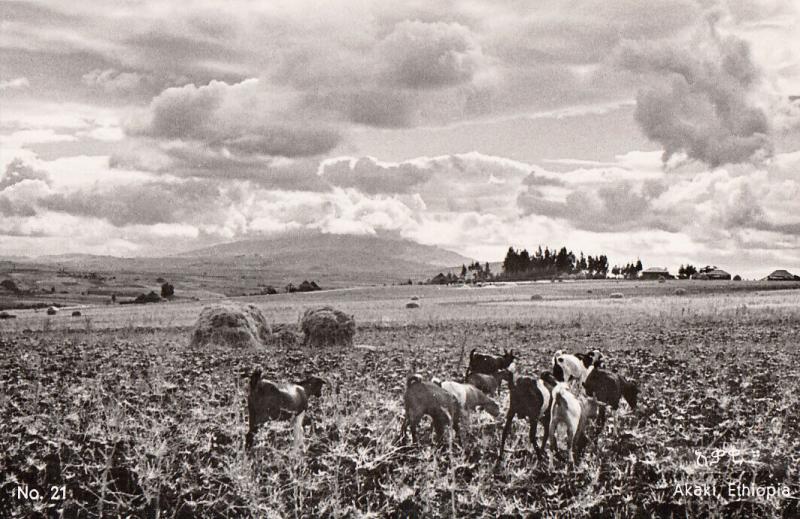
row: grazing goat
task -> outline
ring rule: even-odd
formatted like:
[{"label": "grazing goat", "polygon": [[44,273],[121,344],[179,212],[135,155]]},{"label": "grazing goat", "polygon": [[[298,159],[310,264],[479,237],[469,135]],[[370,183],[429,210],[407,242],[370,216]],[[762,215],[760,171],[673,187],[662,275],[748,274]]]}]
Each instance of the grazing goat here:
[{"label": "grazing goat", "polygon": [[296,448],[302,446],[303,440],[303,420],[308,404],[308,400],[311,396],[320,397],[322,385],[326,383],[323,379],[313,376],[297,383],[277,383],[261,378],[261,368],[256,368],[250,376],[248,400],[249,429],[246,435],[245,447],[249,449],[252,445],[254,435],[261,424],[271,420],[285,420],[294,419],[294,443]]},{"label": "grazing goat", "polygon": [[500,409],[498,403],[490,398],[481,390],[471,384],[464,384],[452,381],[445,381],[440,384],[442,388],[454,396],[463,410],[461,411],[465,414],[479,407],[496,418],[500,413]]},{"label": "grazing goat", "polygon": [[435,383],[423,381],[421,374],[414,374],[408,378],[404,397],[405,417],[402,427],[402,438],[405,438],[406,429],[410,426],[413,443],[418,444],[418,425],[423,416],[431,416],[438,443],[443,442],[444,434],[447,427],[452,425],[453,430],[458,434],[459,441],[463,444],[463,438],[460,424],[462,416],[461,407],[456,397]]},{"label": "grazing goat", "polygon": [[558,447],[556,434],[558,426],[563,423],[567,426],[567,442],[573,465],[579,460],[587,443],[585,430],[589,420],[597,415],[599,405],[595,399],[582,397],[578,398],[569,391],[566,384],[560,383],[553,388],[551,395],[551,404],[549,432],[551,451],[556,452]]},{"label": "grazing goat", "polygon": [[513,375],[508,369],[501,369],[492,374],[476,373],[472,373],[467,376],[465,381],[467,384],[471,384],[479,389],[489,396],[493,396],[497,394],[503,380],[506,380],[510,385],[513,380]]},{"label": "grazing goat", "polygon": [[[528,420],[530,429],[529,433],[530,441],[540,458],[546,444],[549,432],[551,391],[557,382],[549,372],[545,372],[538,378],[524,376],[508,378],[510,390],[510,403],[504,428],[502,433],[498,463],[501,463],[504,453],[504,447],[507,437],[511,430],[513,421],[516,416]],[[544,429],[544,435],[540,449],[536,445],[536,435],[537,425],[540,418],[542,418]]]},{"label": "grazing goat", "polygon": [[498,356],[482,353],[477,353],[475,348],[470,353],[470,360],[465,379],[472,373],[492,374],[502,369],[507,369],[513,372],[515,357],[513,349],[511,351],[505,350],[503,356]]},{"label": "grazing goat", "polygon": [[[638,399],[638,388],[636,384],[629,381],[621,375],[593,366],[587,370],[587,375],[583,383],[583,386],[588,396],[594,397],[599,401],[609,405],[613,410],[617,410],[621,398],[625,399],[632,409],[636,410]],[[598,419],[599,424],[601,428],[605,425],[606,414],[604,406],[600,412]],[[613,426],[616,432],[616,419]]]}]

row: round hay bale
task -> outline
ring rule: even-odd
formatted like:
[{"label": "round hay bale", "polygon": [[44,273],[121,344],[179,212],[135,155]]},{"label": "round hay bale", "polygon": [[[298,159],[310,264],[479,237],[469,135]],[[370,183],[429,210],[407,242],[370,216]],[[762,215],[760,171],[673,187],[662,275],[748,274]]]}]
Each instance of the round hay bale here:
[{"label": "round hay bale", "polygon": [[352,346],[356,328],[355,321],[353,317],[331,307],[327,306],[315,309],[307,309],[304,313],[301,320],[301,328],[304,334],[304,345],[309,346]]},{"label": "round hay bale", "polygon": [[686,294],[686,290],[682,288],[679,288],[675,290],[675,295],[684,295]]},{"label": "round hay bale", "polygon": [[593,292],[593,290],[592,289],[588,289],[587,292],[588,294],[592,294]]},{"label": "round hay bale", "polygon": [[416,301],[420,299],[419,298],[418,296],[412,296],[411,299],[412,301]]},{"label": "round hay bale", "polygon": [[270,327],[261,311],[255,306],[251,304],[242,305],[231,303],[223,303],[204,307],[201,312],[192,334],[190,345],[194,347],[205,346],[211,344],[231,346],[237,348],[263,346],[272,339],[272,332]]},{"label": "round hay bale", "polygon": [[623,299],[624,297],[625,296],[621,293],[611,293],[609,297],[613,299]]},{"label": "round hay bale", "polygon": [[71,313],[72,317],[77,317],[82,315],[82,313],[78,310],[76,310]]},{"label": "round hay bale", "polygon": [[411,301],[404,306],[409,309],[413,309],[420,308],[420,304],[414,301]]},{"label": "round hay bale", "polygon": [[56,315],[58,312],[59,311],[57,307],[51,306],[46,310],[47,315]]},{"label": "round hay bale", "polygon": [[659,276],[658,281],[658,283],[665,283],[666,279],[664,276]]},{"label": "round hay bale", "polygon": [[542,295],[540,294],[533,294],[530,299],[535,301],[542,300],[544,299]]}]

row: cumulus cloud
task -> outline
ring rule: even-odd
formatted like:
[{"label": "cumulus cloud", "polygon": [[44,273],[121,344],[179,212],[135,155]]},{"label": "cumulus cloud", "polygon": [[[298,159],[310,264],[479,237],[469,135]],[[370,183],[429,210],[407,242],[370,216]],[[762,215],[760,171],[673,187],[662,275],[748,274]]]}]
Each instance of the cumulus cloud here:
[{"label": "cumulus cloud", "polygon": [[50,183],[49,177],[46,172],[37,170],[30,166],[20,159],[16,158],[8,164],[2,177],[0,177],[0,191],[3,191],[10,187],[25,181],[32,181],[41,182],[46,184]]},{"label": "cumulus cloud", "polygon": [[85,84],[93,88],[99,88],[108,93],[127,93],[137,91],[149,79],[145,75],[135,72],[121,72],[112,68],[104,70],[96,69],[88,72],[81,77]]},{"label": "cumulus cloud", "polygon": [[14,159],[7,166],[3,175],[0,179],[0,214],[7,217],[12,216],[29,217],[36,214],[36,205],[38,200],[50,192],[50,181],[49,176],[46,172],[37,170],[18,159]]},{"label": "cumulus cloud", "polygon": [[620,50],[618,58],[621,65],[633,71],[651,73],[655,79],[653,85],[640,91],[637,97],[635,117],[646,135],[663,146],[665,162],[678,153],[685,153],[689,158],[702,161],[713,167],[725,164],[761,160],[771,155],[773,150],[768,113],[757,101],[762,74],[753,60],[748,43],[735,36],[722,36],[712,25],[683,44],[642,41],[628,41]]},{"label": "cumulus cloud", "polygon": [[340,139],[339,133],[320,121],[304,123],[291,119],[290,107],[282,106],[280,98],[271,98],[262,91],[256,78],[231,85],[221,81],[212,81],[207,85],[198,87],[193,84],[178,88],[169,88],[153,99],[146,113],[140,119],[131,121],[126,130],[133,135],[168,140],[193,141],[219,151],[246,156],[268,156],[301,157],[318,155],[329,151],[337,145]]},{"label": "cumulus cloud", "polygon": [[457,23],[434,22],[429,23],[416,20],[399,22],[393,30],[380,44],[379,50],[385,71],[385,77],[390,83],[412,88],[435,88],[454,85],[470,81],[480,66],[483,59],[481,48],[475,37],[468,28]]},{"label": "cumulus cloud", "polygon": [[389,163],[381,163],[370,156],[358,159],[341,159],[325,163],[322,168],[323,179],[336,186],[345,187],[354,187],[365,193],[371,194],[384,193],[409,193],[420,184],[430,179],[433,173],[432,171],[410,163],[393,164]]}]

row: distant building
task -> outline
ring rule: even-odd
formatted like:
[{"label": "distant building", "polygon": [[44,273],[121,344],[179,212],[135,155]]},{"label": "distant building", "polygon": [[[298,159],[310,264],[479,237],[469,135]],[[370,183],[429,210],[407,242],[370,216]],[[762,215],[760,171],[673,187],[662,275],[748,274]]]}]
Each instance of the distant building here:
[{"label": "distant building", "polygon": [[793,275],[786,270],[780,269],[776,270],[766,277],[764,280],[771,281],[791,281],[800,280],[798,277]]},{"label": "distant building", "polygon": [[643,270],[640,275],[641,279],[646,280],[670,279],[674,279],[674,277],[669,273],[667,268],[663,267],[650,267]]},{"label": "distant building", "polygon": [[714,269],[709,271],[700,273],[694,276],[694,279],[705,280],[731,280],[731,275],[727,272],[723,270],[719,269]]}]

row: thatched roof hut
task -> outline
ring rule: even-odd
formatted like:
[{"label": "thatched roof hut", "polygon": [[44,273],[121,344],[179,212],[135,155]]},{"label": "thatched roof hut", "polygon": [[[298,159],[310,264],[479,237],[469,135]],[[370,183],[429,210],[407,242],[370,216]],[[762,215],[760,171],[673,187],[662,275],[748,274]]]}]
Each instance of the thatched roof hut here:
[{"label": "thatched roof hut", "polygon": [[791,281],[800,280],[798,277],[793,275],[788,271],[783,269],[779,269],[774,271],[763,280],[770,281]]}]

